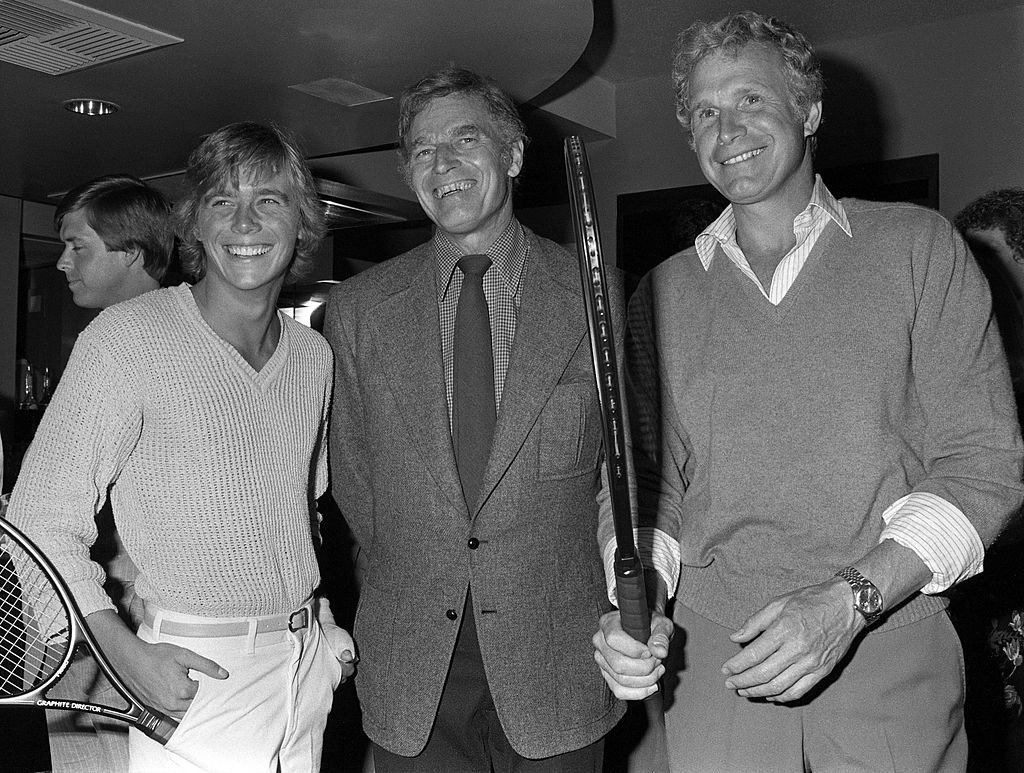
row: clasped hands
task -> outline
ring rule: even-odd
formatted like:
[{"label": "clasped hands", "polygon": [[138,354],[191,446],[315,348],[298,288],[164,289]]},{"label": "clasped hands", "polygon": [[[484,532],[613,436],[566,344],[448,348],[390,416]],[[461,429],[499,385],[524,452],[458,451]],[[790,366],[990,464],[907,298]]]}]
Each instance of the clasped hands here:
[{"label": "clasped hands", "polygon": [[[839,577],[775,598],[748,618],[729,638],[744,648],[722,664],[723,685],[740,696],[782,703],[798,700],[829,674],[843,658],[866,623],[853,607],[849,585]],[[658,681],[665,672],[663,663],[673,631],[673,622],[658,612],[652,612],[651,636],[646,644],[638,643],[622,630],[617,610],[604,615],[594,636],[595,658],[612,692],[621,699],[638,701],[658,691]]]}]

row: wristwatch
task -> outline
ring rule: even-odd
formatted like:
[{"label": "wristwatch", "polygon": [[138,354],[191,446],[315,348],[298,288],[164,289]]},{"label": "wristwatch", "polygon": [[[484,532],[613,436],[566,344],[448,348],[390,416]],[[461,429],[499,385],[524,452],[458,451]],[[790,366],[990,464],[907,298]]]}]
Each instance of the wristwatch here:
[{"label": "wristwatch", "polygon": [[884,609],[883,599],[877,587],[866,578],[854,567],[849,566],[834,575],[847,581],[853,591],[854,605],[855,609],[862,615],[869,626],[873,624],[881,615]]}]

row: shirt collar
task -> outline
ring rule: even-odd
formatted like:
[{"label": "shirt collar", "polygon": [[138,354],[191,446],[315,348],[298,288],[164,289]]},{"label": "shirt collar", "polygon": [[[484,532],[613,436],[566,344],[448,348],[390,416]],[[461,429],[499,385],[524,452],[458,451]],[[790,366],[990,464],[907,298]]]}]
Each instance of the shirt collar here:
[{"label": "shirt collar", "polygon": [[[486,251],[498,273],[513,297],[517,297],[528,252],[528,247],[524,229],[514,216],[508,225]],[[435,260],[437,295],[439,304],[444,300],[451,286],[458,260],[465,255],[440,229],[435,229],[432,244]]]},{"label": "shirt collar", "polygon": [[[806,208],[794,218],[794,229],[809,227],[813,218],[825,216],[834,222],[851,238],[852,232],[846,212],[841,202],[834,197],[824,184],[820,176],[816,174],[811,197]],[[705,270],[709,269],[716,251],[716,245],[736,244],[736,223],[733,207],[730,203],[715,221],[710,224],[695,240],[695,245],[698,256]]]}]

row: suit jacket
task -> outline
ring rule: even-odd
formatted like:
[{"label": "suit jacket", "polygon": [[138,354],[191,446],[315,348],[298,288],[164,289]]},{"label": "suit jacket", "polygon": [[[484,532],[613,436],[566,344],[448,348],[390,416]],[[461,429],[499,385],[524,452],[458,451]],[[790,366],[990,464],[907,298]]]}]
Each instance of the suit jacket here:
[{"label": "suit jacket", "polygon": [[600,481],[601,427],[577,263],[564,249],[527,231],[530,249],[516,331],[491,453],[477,507],[470,513],[463,496],[452,445],[444,383],[433,252],[429,242],[336,286],[328,301],[324,330],[336,353],[336,375],[331,432],[332,492],[360,545],[361,592],[354,630],[361,657],[356,682],[366,733],[376,744],[407,757],[422,751],[433,725],[470,586],[483,662],[499,718],[513,748],[524,757],[541,758],[579,748],[601,738],[619,719],[624,708],[609,692],[593,659],[591,639],[601,615],[610,609],[596,535]]}]

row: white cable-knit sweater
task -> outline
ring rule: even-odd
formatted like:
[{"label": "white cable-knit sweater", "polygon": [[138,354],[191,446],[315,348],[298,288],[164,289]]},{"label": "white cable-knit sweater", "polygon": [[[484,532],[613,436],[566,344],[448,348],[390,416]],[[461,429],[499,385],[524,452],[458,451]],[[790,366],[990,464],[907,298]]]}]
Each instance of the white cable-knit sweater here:
[{"label": "white cable-knit sweater", "polygon": [[8,518],[34,539],[67,579],[84,614],[114,606],[102,588],[103,570],[89,559],[89,547],[96,538],[94,516],[109,492],[117,527],[127,551],[140,571],[135,588],[139,596],[164,608],[197,615],[240,616],[273,614],[292,610],[309,598],[320,580],[312,543],[318,525],[314,499],[326,489],[326,429],[332,369],[330,348],[319,335],[282,314],[278,348],[258,373],[206,324],[187,285],[154,291],[101,312],[79,337],[66,370],[39,427],[13,491]]}]

